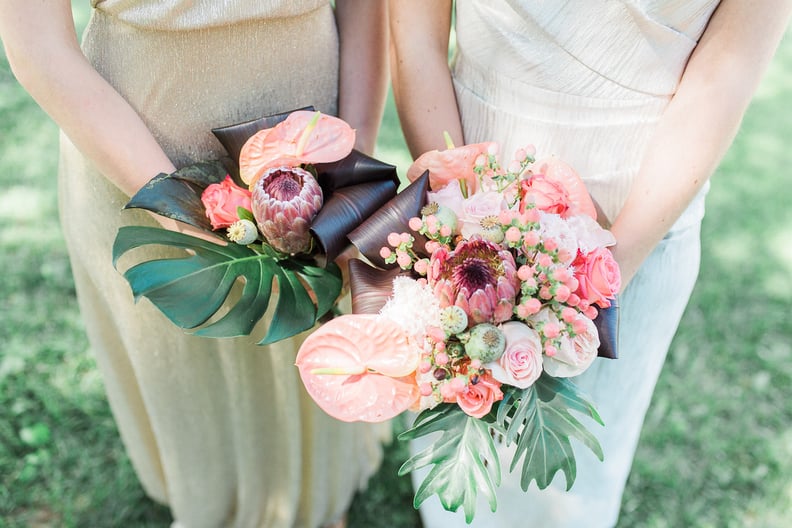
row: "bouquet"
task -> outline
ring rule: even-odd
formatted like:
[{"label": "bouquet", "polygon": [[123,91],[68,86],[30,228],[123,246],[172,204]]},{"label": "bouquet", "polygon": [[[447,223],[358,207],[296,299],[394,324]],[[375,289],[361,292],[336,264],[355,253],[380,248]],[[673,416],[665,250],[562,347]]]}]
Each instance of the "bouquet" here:
[{"label": "bouquet", "polygon": [[548,486],[558,471],[564,472],[568,490],[577,477],[572,437],[603,458],[597,439],[570,411],[580,412],[603,424],[595,408],[569,379],[585,371],[599,354],[615,358],[615,298],[620,286],[619,270],[608,248],[615,238],[596,222],[596,210],[578,174],[558,159],[536,161],[533,147],[519,150],[507,167],[499,164],[497,144],[485,143],[423,154],[407,172],[412,184],[349,236],[370,262],[351,261],[353,312],[323,325],[304,342],[296,361],[308,393],[329,414],[344,421],[382,421],[408,410],[420,412],[411,427],[399,437],[406,440],[436,434],[430,446],[406,461],[399,471],[401,475],[426,466],[433,466],[415,494],[415,508],[435,493],[448,511],[463,507],[468,523],[474,518],[477,494],[482,492],[494,512],[502,468],[494,437],[516,446],[509,470],[519,468],[523,490],[534,480],[541,489]]},{"label": "bouquet", "polygon": [[125,208],[142,208],[205,230],[207,240],[156,227],[126,226],[119,230],[113,248],[114,265],[129,251],[145,245],[162,245],[189,250],[173,258],[160,258],[137,263],[124,271],[136,300],[145,295],[175,324],[200,336],[221,337],[249,335],[273,302],[274,308],[271,324],[259,344],[273,343],[313,327],[318,320],[332,313],[343,286],[340,268],[333,262],[349,243],[345,235],[396,194],[398,179],[395,168],[353,150],[355,132],[343,120],[306,109],[212,130],[231,158],[193,164],[171,173],[157,175],[132,198]]}]

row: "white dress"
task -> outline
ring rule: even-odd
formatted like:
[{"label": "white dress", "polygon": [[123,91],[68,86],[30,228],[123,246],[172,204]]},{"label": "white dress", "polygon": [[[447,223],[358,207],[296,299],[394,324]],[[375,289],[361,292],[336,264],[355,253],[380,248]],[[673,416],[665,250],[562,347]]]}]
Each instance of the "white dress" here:
[{"label": "white dress", "polygon": [[[491,140],[501,144],[501,160],[507,163],[516,148],[533,143],[540,155],[556,155],[577,169],[605,216],[601,221],[607,225],[614,220],[625,200],[654,127],[676,89],[688,59],[716,7],[717,0],[546,0],[457,0],[456,5],[457,52],[452,70],[466,143]],[[575,486],[567,493],[563,475],[559,473],[550,488],[539,491],[533,482],[527,494],[520,489],[519,473],[504,473],[504,481],[498,491],[498,511],[493,515],[484,501],[479,501],[473,527],[611,527],[617,522],[623,488],[631,466],[643,419],[669,346],[694,285],[699,265],[699,229],[704,210],[704,189],[640,269],[621,299],[620,359],[599,361],[576,381],[592,398],[606,423],[604,428],[586,421],[601,443],[606,457],[603,464],[580,444],[575,444],[578,465]],[[435,496],[420,508],[426,528],[465,526],[463,514],[444,512]],[[501,460],[511,461],[511,449],[501,448]]]}]

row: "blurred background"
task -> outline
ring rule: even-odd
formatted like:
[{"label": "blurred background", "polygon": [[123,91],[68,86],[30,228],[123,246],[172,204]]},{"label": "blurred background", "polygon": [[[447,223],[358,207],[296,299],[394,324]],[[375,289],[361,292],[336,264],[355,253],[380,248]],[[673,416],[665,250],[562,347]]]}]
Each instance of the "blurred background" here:
[{"label": "blurred background", "polygon": [[[701,276],[675,340],[648,414],[632,473],[626,489],[619,527],[792,527],[792,216],[792,151],[787,142],[792,135],[792,29],[788,32],[747,114],[740,133],[714,178],[704,225]],[[146,499],[124,453],[80,321],[66,252],[58,225],[56,188],[57,128],[15,82],[3,54],[0,70],[0,527],[168,527],[171,521],[167,509]],[[406,457],[406,448],[395,441],[388,449],[384,467],[352,505],[350,528],[421,526],[412,506],[410,480],[396,477],[396,470]],[[410,162],[391,99],[386,114],[376,156],[405,170]],[[89,16],[87,0],[72,3],[79,32]]]}]

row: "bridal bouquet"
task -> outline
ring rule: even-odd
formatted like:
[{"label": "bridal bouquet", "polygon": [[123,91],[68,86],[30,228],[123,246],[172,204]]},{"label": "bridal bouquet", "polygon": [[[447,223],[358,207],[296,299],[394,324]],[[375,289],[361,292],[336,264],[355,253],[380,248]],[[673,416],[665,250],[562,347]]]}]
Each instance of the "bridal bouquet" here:
[{"label": "bridal bouquet", "polygon": [[114,264],[129,251],[141,246],[160,245],[189,250],[172,258],[158,258],[137,263],[124,272],[136,298],[147,297],[175,324],[202,336],[221,337],[249,335],[274,301],[272,321],[260,344],[271,343],[309,329],[332,310],[342,290],[342,272],[333,261],[349,243],[345,235],[396,194],[398,180],[395,168],[354,151],[355,132],[343,120],[306,109],[213,130],[232,158],[194,164],[170,174],[157,175],[133,197],[126,207],[145,209],[205,230],[207,240],[156,227],[126,226],[119,229],[113,248]]},{"label": "bridal bouquet", "polygon": [[569,379],[585,371],[598,354],[615,358],[615,296],[620,286],[619,272],[608,248],[616,240],[596,222],[595,208],[576,172],[559,160],[535,161],[533,148],[519,149],[510,165],[500,166],[496,144],[484,143],[422,155],[407,174],[414,183],[349,235],[370,263],[351,261],[353,313],[334,319],[312,334],[301,348],[296,361],[308,393],[328,414],[345,421],[382,421],[407,410],[420,411],[414,423],[400,438],[408,440],[435,434],[431,446],[409,459],[400,470],[401,475],[426,466],[433,467],[416,492],[415,507],[435,493],[446,509],[456,511],[461,505],[469,523],[474,517],[477,494],[482,492],[494,512],[501,470],[495,435],[516,446],[509,470],[520,467],[523,490],[534,480],[541,489],[548,486],[557,472],[563,471],[569,489],[576,478],[576,465],[570,439],[575,438],[602,459],[600,443],[570,411],[577,411],[602,423],[593,405],[580,393]]}]

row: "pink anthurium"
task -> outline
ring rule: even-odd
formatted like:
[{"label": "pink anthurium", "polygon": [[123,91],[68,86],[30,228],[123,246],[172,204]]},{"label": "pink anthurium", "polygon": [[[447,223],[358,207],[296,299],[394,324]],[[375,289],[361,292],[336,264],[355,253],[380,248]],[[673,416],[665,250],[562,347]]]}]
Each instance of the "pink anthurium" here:
[{"label": "pink anthurium", "polygon": [[326,413],[342,421],[382,422],[389,419],[408,409],[420,396],[414,374],[420,359],[421,350],[398,324],[377,315],[369,314],[350,314],[336,318],[322,326],[307,338],[302,345],[296,359],[302,380],[309,394]]},{"label": "pink anthurium", "polygon": [[572,208],[572,214],[585,214],[596,220],[597,214],[595,206],[581,178],[573,168],[558,158],[551,157],[544,159],[538,160],[533,164],[531,169],[534,174],[541,174],[548,180],[559,183],[567,192]]},{"label": "pink anthurium", "polygon": [[355,131],[344,121],[335,117],[311,111],[295,111],[275,127],[259,131],[249,139],[242,148],[239,162],[241,179],[251,187],[255,181],[267,169],[280,166],[294,167],[304,164],[329,163],[342,159],[351,153],[355,140]]},{"label": "pink anthurium", "polygon": [[410,181],[414,181],[422,175],[425,171],[429,169],[430,189],[436,192],[455,180],[464,186],[463,194],[468,195],[475,193],[478,187],[478,178],[474,170],[475,162],[479,155],[486,154],[494,143],[489,142],[454,147],[443,151],[434,150],[424,153],[416,159],[408,170],[407,177]]}]

